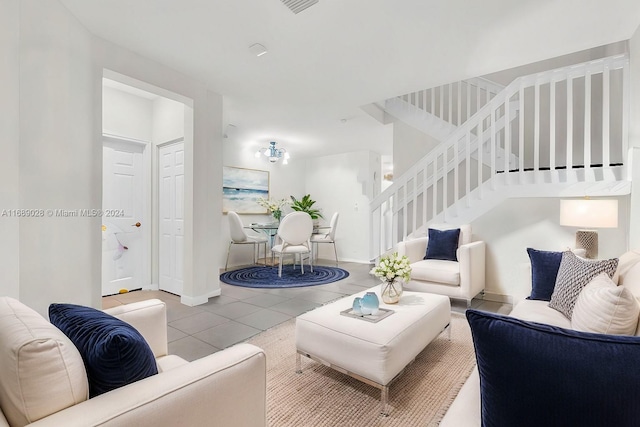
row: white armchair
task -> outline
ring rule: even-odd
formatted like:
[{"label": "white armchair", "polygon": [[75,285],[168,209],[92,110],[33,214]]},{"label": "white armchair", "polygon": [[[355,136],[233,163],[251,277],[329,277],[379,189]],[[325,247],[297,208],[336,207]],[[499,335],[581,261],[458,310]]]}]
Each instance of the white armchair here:
[{"label": "white armchair", "polygon": [[456,253],[458,261],[449,261],[433,259],[424,259],[428,243],[428,237],[420,237],[400,242],[397,249],[400,255],[406,255],[409,259],[412,268],[411,279],[404,287],[408,290],[439,294],[458,299],[464,299],[469,307],[472,299],[485,289],[485,243],[481,241],[472,242],[471,225],[454,226],[444,225],[442,226],[433,226],[429,228],[445,229],[460,228],[459,246]]}]

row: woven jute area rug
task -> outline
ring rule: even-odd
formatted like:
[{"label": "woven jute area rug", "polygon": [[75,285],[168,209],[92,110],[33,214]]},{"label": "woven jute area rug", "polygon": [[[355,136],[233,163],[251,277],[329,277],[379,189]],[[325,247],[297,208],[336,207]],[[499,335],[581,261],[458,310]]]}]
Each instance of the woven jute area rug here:
[{"label": "woven jute area rug", "polygon": [[305,426],[368,426],[437,426],[475,364],[474,351],[469,327],[463,314],[452,313],[451,332],[451,342],[443,334],[437,338],[419,354],[415,360],[391,386],[389,395],[390,413],[387,418],[380,415],[380,390],[356,380],[304,357],[302,359],[302,374],[295,374],[295,318],[252,338],[249,342],[263,349],[267,356],[267,412],[270,427]]}]

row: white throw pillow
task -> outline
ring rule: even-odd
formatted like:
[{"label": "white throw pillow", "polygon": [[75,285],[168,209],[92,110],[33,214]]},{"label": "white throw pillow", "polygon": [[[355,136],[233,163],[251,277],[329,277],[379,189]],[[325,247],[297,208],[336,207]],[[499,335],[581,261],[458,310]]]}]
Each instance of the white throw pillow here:
[{"label": "white throw pillow", "polygon": [[616,286],[606,273],[601,273],[591,280],[580,293],[574,308],[571,320],[572,328],[579,331],[619,335],[635,335],[640,307],[634,296],[623,286]]},{"label": "white throw pillow", "polygon": [[612,279],[615,284],[620,285],[624,285],[624,279],[626,275],[640,260],[640,251],[636,250],[632,250],[627,252],[619,257],[619,262],[615,273]]},{"label": "white throw pillow", "polygon": [[0,371],[2,378],[0,382],[0,400],[2,411],[11,426],[24,426],[61,410],[72,406],[88,399],[88,380],[83,360],[79,352],[70,339],[38,313],[16,300],[8,297],[0,297]]}]

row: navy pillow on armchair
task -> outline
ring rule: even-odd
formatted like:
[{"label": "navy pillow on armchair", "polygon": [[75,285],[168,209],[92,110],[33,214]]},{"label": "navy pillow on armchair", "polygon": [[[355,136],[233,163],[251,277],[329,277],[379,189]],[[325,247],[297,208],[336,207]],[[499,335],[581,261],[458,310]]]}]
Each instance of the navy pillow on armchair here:
[{"label": "navy pillow on armchair", "polygon": [[480,378],[482,427],[514,426],[527,427],[579,426],[584,427],[637,426],[640,419],[640,405],[633,404],[629,398],[640,395],[640,337],[630,336],[604,335],[580,332],[475,310],[467,310],[466,315],[471,328]]},{"label": "navy pillow on armchair", "polygon": [[527,299],[535,300],[550,301],[551,297],[553,293],[557,276],[562,258],[562,252],[557,252],[536,250],[531,248],[526,248],[531,262],[532,288],[531,294]]},{"label": "navy pillow on armchair", "polygon": [[84,362],[89,382],[90,398],[98,395],[158,373],[155,358],[151,349],[140,333],[131,325],[106,313],[92,308],[70,304],[51,304],[49,308],[49,315],[51,323],[62,331],[73,343],[80,353]]},{"label": "navy pillow on armchair", "polygon": [[428,228],[428,240],[426,254],[423,259],[433,259],[453,261],[457,261],[457,250],[459,241],[460,229],[440,230]]}]

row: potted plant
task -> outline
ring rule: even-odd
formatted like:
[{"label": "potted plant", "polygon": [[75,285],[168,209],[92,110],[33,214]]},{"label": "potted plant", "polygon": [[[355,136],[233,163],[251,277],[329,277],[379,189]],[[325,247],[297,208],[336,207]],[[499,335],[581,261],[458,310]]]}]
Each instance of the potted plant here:
[{"label": "potted plant", "polygon": [[315,221],[323,217],[319,209],[312,208],[316,201],[311,199],[310,194],[308,194],[298,200],[294,196],[290,196],[291,200],[290,207],[295,211],[299,211],[308,213],[313,220]]}]

